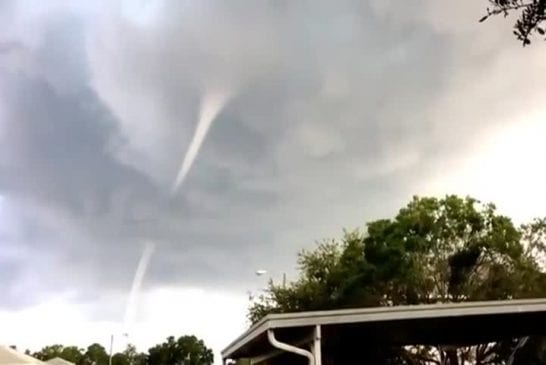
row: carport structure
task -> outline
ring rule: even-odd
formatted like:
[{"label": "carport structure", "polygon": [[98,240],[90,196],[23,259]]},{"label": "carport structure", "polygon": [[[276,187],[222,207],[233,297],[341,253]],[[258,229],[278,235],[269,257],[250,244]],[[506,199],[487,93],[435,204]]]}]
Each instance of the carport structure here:
[{"label": "carport structure", "polygon": [[[546,298],[536,299],[457,303],[353,309],[279,314],[271,314],[262,319],[229,345],[222,353],[224,363],[247,358],[251,364],[263,364],[290,363],[316,365],[362,363],[362,359],[358,359],[359,353],[379,351],[389,347],[411,345],[456,346],[473,345],[517,338],[546,335]],[[333,358],[329,354],[334,347],[337,354],[346,354],[341,358]]]}]

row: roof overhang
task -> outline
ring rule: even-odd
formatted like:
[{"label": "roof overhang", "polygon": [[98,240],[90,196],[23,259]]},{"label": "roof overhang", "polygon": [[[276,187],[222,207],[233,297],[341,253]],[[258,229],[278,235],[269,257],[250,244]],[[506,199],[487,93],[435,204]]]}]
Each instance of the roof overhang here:
[{"label": "roof overhang", "polygon": [[267,331],[273,329],[284,341],[295,343],[307,337],[310,329],[320,324],[324,336],[332,335],[345,337],[349,340],[353,338],[367,338],[382,343],[406,345],[413,344],[465,344],[489,342],[502,339],[537,334],[546,334],[546,298],[536,299],[476,302],[369,308],[277,314],[268,315],[249,329],[229,345],[222,353],[223,359],[232,358],[255,357],[273,349],[267,341]]}]

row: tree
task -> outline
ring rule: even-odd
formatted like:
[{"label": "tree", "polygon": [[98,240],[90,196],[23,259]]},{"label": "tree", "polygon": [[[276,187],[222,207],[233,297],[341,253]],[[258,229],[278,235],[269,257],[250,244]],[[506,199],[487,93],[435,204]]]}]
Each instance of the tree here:
[{"label": "tree", "polygon": [[525,46],[531,44],[531,37],[534,33],[544,37],[546,33],[546,0],[489,0],[490,6],[487,10],[487,14],[479,20],[481,23],[493,15],[502,15],[506,17],[511,13],[517,13],[518,18],[514,26],[514,34]]},{"label": "tree", "polygon": [[59,357],[75,364],[80,364],[83,358],[83,349],[81,349],[76,346],[66,346],[68,347],[64,347]]},{"label": "tree", "polygon": [[128,344],[123,352],[124,356],[127,358],[128,364],[133,365],[135,364],[139,355],[137,351],[135,346],[131,344]]},{"label": "tree", "polygon": [[[386,306],[429,303],[538,297],[546,297],[546,275],[543,260],[546,250],[546,220],[539,219],[517,228],[508,217],[498,214],[493,204],[482,204],[474,199],[448,196],[442,199],[416,197],[392,219],[383,219],[367,223],[365,232],[346,232],[341,240],[324,241],[313,251],[302,251],[299,256],[300,275],[298,280],[285,286],[271,282],[265,294],[249,308],[249,318],[253,323],[268,313],[374,306]],[[389,354],[394,363],[419,363],[416,358],[434,360],[439,354],[452,359],[450,364],[457,364],[454,359],[468,359],[483,364],[499,364],[499,356],[506,356],[514,342],[467,348],[412,348],[410,352],[400,348]]]},{"label": "tree", "polygon": [[123,352],[114,354],[112,358],[112,365],[146,365],[146,354],[138,353],[136,348],[133,344],[128,344],[126,348]]},{"label": "tree", "polygon": [[209,365],[213,363],[213,351],[206,347],[203,341],[194,336],[182,336],[176,340],[173,336],[167,338],[166,342],[157,345],[149,349],[148,362],[149,365]]},{"label": "tree", "polygon": [[60,344],[55,344],[53,345],[45,346],[39,351],[33,354],[33,356],[43,361],[46,361],[58,357],[71,362],[78,365],[81,361],[83,356],[83,350],[75,346],[64,346]]},{"label": "tree", "polygon": [[123,353],[117,353],[112,356],[112,365],[131,365],[131,364],[127,356]]},{"label": "tree", "polygon": [[129,365],[146,365],[146,355],[143,353],[139,353],[134,345],[130,344],[128,344],[126,348],[123,352],[123,353],[126,357],[128,361]]},{"label": "tree", "polygon": [[61,353],[63,349],[63,345],[59,344],[55,344],[53,345],[45,346],[39,351],[33,354],[33,356],[43,361],[46,361],[56,357],[60,357]]},{"label": "tree", "polygon": [[81,363],[84,365],[108,365],[109,360],[109,356],[104,347],[98,343],[94,343],[88,347],[86,351],[83,355]]}]

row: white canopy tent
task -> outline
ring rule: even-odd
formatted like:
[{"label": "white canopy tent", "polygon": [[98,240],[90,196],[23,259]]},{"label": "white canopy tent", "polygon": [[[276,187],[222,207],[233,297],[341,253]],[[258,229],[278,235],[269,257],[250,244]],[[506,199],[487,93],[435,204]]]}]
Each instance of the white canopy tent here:
[{"label": "white canopy tent", "polygon": [[7,346],[0,345],[0,365],[44,365],[43,362],[33,357],[19,352]]}]

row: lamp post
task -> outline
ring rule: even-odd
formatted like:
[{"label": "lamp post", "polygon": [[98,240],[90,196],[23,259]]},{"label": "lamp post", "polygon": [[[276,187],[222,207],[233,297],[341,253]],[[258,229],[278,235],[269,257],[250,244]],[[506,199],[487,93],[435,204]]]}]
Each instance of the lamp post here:
[{"label": "lamp post", "polygon": [[112,365],[113,346],[114,338],[114,334],[111,334],[110,338],[110,342],[109,357],[109,365]]},{"label": "lamp post", "polygon": [[[267,270],[263,269],[258,269],[254,271],[254,273],[256,277],[260,277],[265,275],[268,273]],[[253,291],[254,291],[254,289],[250,289],[248,290],[247,291],[248,297],[250,302],[252,302],[256,296]],[[264,289],[262,288],[261,288],[256,291],[258,292]]]},{"label": "lamp post", "polygon": [[[110,339],[109,359],[108,365],[112,365],[113,353],[114,338],[114,334],[111,334]],[[128,333],[123,333],[122,336],[127,337],[128,337]]]}]

